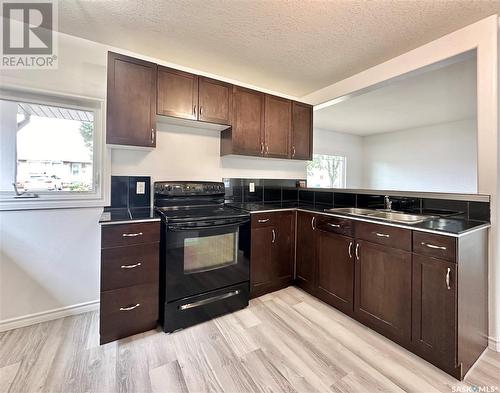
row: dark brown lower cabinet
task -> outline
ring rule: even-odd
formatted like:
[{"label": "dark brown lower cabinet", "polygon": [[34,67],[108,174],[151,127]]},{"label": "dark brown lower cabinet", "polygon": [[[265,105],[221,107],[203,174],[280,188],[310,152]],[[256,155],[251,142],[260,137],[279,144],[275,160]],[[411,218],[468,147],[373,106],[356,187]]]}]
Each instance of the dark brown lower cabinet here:
[{"label": "dark brown lower cabinet", "polygon": [[253,218],[252,223],[251,236],[252,240],[251,247],[251,262],[250,295],[254,297],[286,287],[291,283],[293,274],[294,238],[294,232],[295,212],[286,212],[268,213],[269,219],[264,216],[260,215]]},{"label": "dark brown lower cabinet", "polygon": [[317,218],[315,214],[299,211],[297,212],[296,251],[295,282],[299,286],[310,293],[314,293],[315,285],[314,279],[315,271],[316,250],[315,229],[315,222]]},{"label": "dark brown lower cabinet", "polygon": [[409,343],[411,335],[411,316],[412,254],[406,251],[365,241],[358,240],[356,244],[355,295],[354,313],[360,321],[396,341]]},{"label": "dark brown lower cabinet", "polygon": [[456,264],[448,261],[420,255],[413,255],[412,319],[412,344],[418,353],[450,370],[456,369],[457,361],[457,331],[456,327],[457,317],[457,279]]},{"label": "dark brown lower cabinet", "polygon": [[321,299],[348,314],[352,314],[353,310],[353,289],[354,267],[353,248],[354,242],[353,238],[329,232],[318,230],[317,235],[317,296]]}]

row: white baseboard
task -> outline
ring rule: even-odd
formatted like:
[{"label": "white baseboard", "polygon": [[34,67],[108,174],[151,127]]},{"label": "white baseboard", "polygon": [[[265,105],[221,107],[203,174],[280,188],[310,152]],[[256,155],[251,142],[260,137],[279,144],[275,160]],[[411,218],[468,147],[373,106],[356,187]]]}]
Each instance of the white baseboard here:
[{"label": "white baseboard", "polygon": [[68,316],[75,315],[96,310],[99,308],[99,300],[96,300],[78,304],[45,311],[0,321],[0,332],[23,327],[60,318]]},{"label": "white baseboard", "polygon": [[492,350],[496,352],[500,352],[500,339],[497,339],[492,337],[488,337],[488,343],[489,343],[488,347]]}]

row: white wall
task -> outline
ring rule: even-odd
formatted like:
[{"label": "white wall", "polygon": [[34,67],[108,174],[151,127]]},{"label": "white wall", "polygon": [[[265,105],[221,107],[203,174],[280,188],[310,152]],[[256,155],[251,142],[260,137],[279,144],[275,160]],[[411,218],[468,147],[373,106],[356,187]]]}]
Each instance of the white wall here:
[{"label": "white wall", "polygon": [[[100,229],[98,221],[102,208],[84,208],[80,209],[62,209],[0,212],[0,328],[10,326],[27,315],[94,301],[99,299],[99,269]],[[160,124],[158,133],[157,148],[149,151],[129,150],[115,150],[111,152],[111,167],[107,169],[107,173],[126,175],[151,175],[154,180],[194,179],[205,180],[220,180],[224,177],[305,178],[305,163],[288,160],[264,159],[233,157],[220,158],[219,147],[220,132]],[[107,51],[111,50],[189,71],[196,71],[75,37],[59,33],[59,68],[55,70],[27,70],[23,71],[1,70],[0,79],[1,85],[56,92],[101,99],[105,99],[106,89],[106,65]],[[217,76],[203,73],[203,75],[234,82]],[[266,91],[258,87],[241,84],[248,87]]]},{"label": "white wall", "polygon": [[313,144],[314,148],[314,154],[339,155],[346,157],[346,188],[363,188],[363,139],[361,136],[316,128],[315,127]]},{"label": "white wall", "polygon": [[398,190],[461,193],[477,193],[477,119],[465,120],[394,132],[363,136],[363,188],[385,190]]}]

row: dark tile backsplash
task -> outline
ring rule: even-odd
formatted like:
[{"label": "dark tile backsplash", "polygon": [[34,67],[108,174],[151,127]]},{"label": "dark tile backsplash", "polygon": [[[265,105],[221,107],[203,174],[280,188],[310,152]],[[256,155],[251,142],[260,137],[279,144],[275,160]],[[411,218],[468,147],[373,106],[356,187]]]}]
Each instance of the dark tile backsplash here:
[{"label": "dark tile backsplash", "polygon": [[[126,208],[151,207],[151,184],[150,177],[146,176],[111,176],[111,208]],[[144,194],[136,194],[136,182],[144,182]]]},{"label": "dark tile backsplash", "polygon": [[[354,207],[378,209],[384,209],[384,195],[333,191],[334,190],[318,190],[295,188],[298,180],[278,179],[244,179],[232,178],[223,180],[226,186],[226,200],[230,202],[243,203],[250,202],[257,203],[296,202],[304,204],[314,204],[323,208],[334,207]],[[392,209],[412,213],[422,213],[484,221],[490,221],[490,202],[480,202],[412,197],[396,196],[391,196]],[[255,183],[255,192],[249,193],[249,182]]]}]

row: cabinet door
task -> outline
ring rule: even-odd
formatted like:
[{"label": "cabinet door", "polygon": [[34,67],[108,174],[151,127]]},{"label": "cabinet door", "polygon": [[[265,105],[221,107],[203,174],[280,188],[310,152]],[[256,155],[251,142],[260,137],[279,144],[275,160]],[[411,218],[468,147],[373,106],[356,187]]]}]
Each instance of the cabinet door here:
[{"label": "cabinet door", "polygon": [[277,287],[286,287],[291,281],[293,274],[293,262],[294,240],[294,216],[293,212],[286,212],[284,213],[277,213],[276,225],[272,229],[272,240],[271,238],[272,252],[273,279],[275,282]]},{"label": "cabinet door", "polygon": [[308,160],[312,160],[313,126],[312,128],[313,120],[313,115],[312,106],[296,102],[292,102],[292,117],[291,140],[291,159]]},{"label": "cabinet door", "polygon": [[157,114],[187,119],[197,119],[198,103],[198,76],[193,74],[165,67],[158,67],[158,97]]},{"label": "cabinet door", "polygon": [[288,158],[289,154],[289,141],[291,122],[291,101],[286,99],[269,95],[265,95],[265,136],[264,140],[265,144],[265,156],[280,158]]},{"label": "cabinet door", "polygon": [[204,121],[214,123],[231,125],[232,90],[232,85],[227,83],[203,77],[199,77],[199,112],[198,119]]},{"label": "cabinet door", "polygon": [[263,154],[264,110],[264,102],[265,94],[240,87],[234,86],[233,91],[233,109],[232,132],[232,153],[237,154],[254,155],[259,156]]},{"label": "cabinet door", "polygon": [[455,368],[456,358],[457,329],[456,322],[457,298],[456,285],[457,281],[455,264],[447,261],[413,254],[413,258],[412,335],[412,342],[419,352],[428,357],[433,361],[450,368]]},{"label": "cabinet door", "polygon": [[296,254],[296,266],[295,279],[298,285],[309,292],[313,292],[314,286],[316,244],[315,227],[316,215],[298,211],[297,214],[297,231]]},{"label": "cabinet door", "polygon": [[411,254],[405,251],[364,241],[357,241],[355,277],[355,304],[354,311],[359,320],[395,341],[409,343],[411,327],[411,277],[412,273]]},{"label": "cabinet door", "polygon": [[262,227],[258,228],[252,228],[251,233],[251,242],[250,281],[250,288],[251,296],[254,297],[264,294],[272,283],[273,276],[273,272],[271,264],[272,251],[271,242],[273,238],[272,232],[275,227]]},{"label": "cabinet door", "polygon": [[353,310],[354,264],[353,252],[354,248],[354,242],[352,238],[337,234],[318,230],[317,235],[318,240],[317,257],[317,290],[318,296],[326,302],[335,307],[348,314],[352,314]]},{"label": "cabinet door", "polygon": [[152,147],[156,146],[156,124],[155,120],[156,110],[156,91],[157,69],[156,64],[150,63],[108,51],[107,97],[106,143],[111,144]]}]

